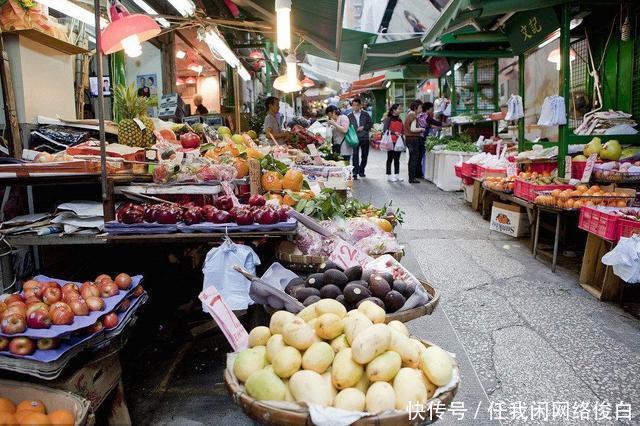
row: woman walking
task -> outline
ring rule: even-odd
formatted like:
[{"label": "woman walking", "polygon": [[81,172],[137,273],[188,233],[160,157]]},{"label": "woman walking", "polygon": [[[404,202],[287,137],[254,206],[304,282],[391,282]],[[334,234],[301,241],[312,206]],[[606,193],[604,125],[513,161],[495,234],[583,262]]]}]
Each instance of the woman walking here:
[{"label": "woman walking", "polygon": [[346,115],[339,113],[341,112],[336,105],[331,105],[327,107],[325,112],[328,117],[327,123],[332,129],[332,142],[333,152],[339,154],[345,161],[349,162],[352,154],[352,147],[347,143],[345,143],[345,137],[350,125],[349,120]]},{"label": "woman walking", "polygon": [[[394,146],[394,148],[399,137],[402,137],[404,133],[403,128],[403,123],[399,116],[402,107],[398,104],[392,104],[383,123],[383,134],[389,131]],[[402,151],[389,150],[387,152],[386,169],[387,181],[396,182],[400,182],[404,180],[399,176],[400,158]],[[392,176],[391,171],[392,161],[393,163],[395,172]]]},{"label": "woman walking", "polygon": [[418,179],[418,173],[420,157],[420,145],[423,141],[422,135],[426,129],[419,127],[417,120],[417,111],[423,102],[416,100],[410,104],[410,110],[407,115],[404,122],[404,133],[406,136],[406,142],[409,152],[408,173],[409,179],[409,183],[421,183]]}]

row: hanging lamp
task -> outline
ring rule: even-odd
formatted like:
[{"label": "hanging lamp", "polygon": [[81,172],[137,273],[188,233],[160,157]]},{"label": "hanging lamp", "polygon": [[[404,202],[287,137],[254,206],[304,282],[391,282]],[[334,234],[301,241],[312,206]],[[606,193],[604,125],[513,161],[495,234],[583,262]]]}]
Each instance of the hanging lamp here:
[{"label": "hanging lamp", "polygon": [[314,81],[310,79],[311,78],[305,76],[305,77],[300,83],[302,87],[307,88],[312,87],[315,85]]},{"label": "hanging lamp", "polygon": [[111,21],[107,27],[101,33],[101,49],[104,54],[111,54],[123,50],[130,57],[139,57],[142,53],[142,48],[141,43],[155,37],[160,34],[161,30],[155,20],[148,16],[140,14],[129,14],[125,7],[116,1],[108,10]]},{"label": "hanging lamp", "polygon": [[[547,58],[548,61],[556,64],[556,70],[560,70],[561,61],[561,57],[560,48],[557,48],[552,50],[549,54]],[[569,56],[570,62],[573,62],[576,58],[576,53],[573,49],[569,49]]]}]

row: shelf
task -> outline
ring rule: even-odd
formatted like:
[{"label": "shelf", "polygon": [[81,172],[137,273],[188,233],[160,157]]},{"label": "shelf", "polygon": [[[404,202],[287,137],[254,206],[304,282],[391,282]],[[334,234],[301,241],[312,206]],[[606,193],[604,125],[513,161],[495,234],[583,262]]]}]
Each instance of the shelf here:
[{"label": "shelf", "polygon": [[89,53],[89,51],[76,45],[57,38],[36,29],[25,29],[21,30],[16,30],[4,33],[6,34],[14,34],[28,38],[34,41],[68,55],[72,55]]}]

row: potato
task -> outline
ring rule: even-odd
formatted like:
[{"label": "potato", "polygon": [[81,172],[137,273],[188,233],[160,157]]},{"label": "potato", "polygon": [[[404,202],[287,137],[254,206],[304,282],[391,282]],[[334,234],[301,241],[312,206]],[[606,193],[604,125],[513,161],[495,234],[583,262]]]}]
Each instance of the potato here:
[{"label": "potato", "polygon": [[266,354],[267,362],[272,363],[275,358],[277,353],[286,346],[284,342],[283,336],[280,334],[274,334],[268,339],[266,346]]},{"label": "potato", "polygon": [[340,351],[335,357],[332,366],[332,375],[333,383],[337,389],[342,389],[352,387],[358,383],[363,374],[363,367],[352,359],[352,351],[349,347]]},{"label": "potato", "polygon": [[253,373],[248,379],[245,385],[246,390],[249,395],[257,400],[278,401],[284,401],[286,398],[286,387],[283,381],[275,374],[271,371],[266,369],[262,369]]},{"label": "potato", "polygon": [[361,312],[366,316],[374,323],[384,323],[386,314],[384,309],[372,302],[367,300],[368,301],[364,301],[359,305],[357,310]]},{"label": "potato", "polygon": [[[327,340],[331,340],[342,334],[344,326],[342,319],[338,315],[331,313],[325,313],[320,316],[316,319],[312,320],[312,322],[315,321],[315,331],[318,336],[323,339]],[[308,325],[312,326],[311,321]]]},{"label": "potato", "polygon": [[352,342],[353,360],[361,364],[367,364],[377,356],[388,350],[391,338],[391,333],[387,325],[383,324],[375,324],[359,333]]},{"label": "potato", "polygon": [[444,386],[450,381],[453,371],[453,362],[451,356],[445,351],[439,347],[435,346],[431,346],[421,353],[420,360],[420,367],[430,382],[431,382],[437,386]]},{"label": "potato", "polygon": [[365,407],[365,394],[359,390],[355,388],[347,388],[340,391],[335,397],[333,407],[351,411],[364,411]]},{"label": "potato", "polygon": [[253,348],[253,347],[261,345],[266,345],[267,341],[271,337],[271,333],[268,327],[263,326],[259,326],[252,329],[249,334],[249,347]]},{"label": "potato", "polygon": [[334,385],[333,384],[331,370],[329,370],[322,374],[321,374],[324,384],[328,393],[329,393],[331,402],[329,405],[333,405],[336,396],[338,392]]},{"label": "potato", "polygon": [[393,387],[396,398],[396,404],[395,408],[399,410],[409,410],[414,408],[418,404],[424,404],[427,400],[427,389],[420,370],[409,368],[401,368],[397,374],[393,381]]},{"label": "potato", "polygon": [[302,357],[302,369],[316,371],[317,373],[322,374],[332,365],[334,357],[334,352],[330,345],[325,342],[318,342],[313,344],[307,349]]},{"label": "potato", "polygon": [[410,339],[418,349],[418,351],[420,354],[425,350],[428,348],[419,340],[414,338],[410,338]]},{"label": "potato", "polygon": [[259,351],[255,351],[254,349],[246,349],[239,353],[234,361],[233,368],[234,373],[239,381],[246,382],[250,375],[256,371],[263,369],[266,364],[266,360],[264,354]]},{"label": "potato", "polygon": [[324,380],[321,375],[313,371],[301,370],[293,374],[289,380],[289,385],[293,398],[299,402],[314,403],[323,406],[329,406],[332,402],[332,397]]},{"label": "potato", "polygon": [[419,368],[420,353],[416,344],[406,337],[395,330],[391,328],[391,340],[389,348],[390,350],[398,353],[402,360],[402,367]]},{"label": "potato", "polygon": [[309,322],[310,321],[318,316],[316,312],[316,305],[315,303],[311,305],[306,307],[297,314],[298,317],[302,318],[305,322]]},{"label": "potato", "polygon": [[353,387],[359,390],[365,394],[366,394],[368,387],[369,389],[370,382],[366,374],[363,374],[360,380]]},{"label": "potato", "polygon": [[399,332],[406,337],[410,336],[409,332],[405,324],[399,321],[395,320],[391,321],[386,325]]},{"label": "potato", "polygon": [[287,346],[278,352],[276,357],[273,359],[272,364],[274,372],[281,378],[288,378],[301,368],[302,357],[299,351],[295,347]]},{"label": "potato", "polygon": [[398,353],[391,351],[387,351],[373,359],[366,367],[366,374],[369,380],[373,382],[380,381],[389,381],[393,379],[400,369],[402,361],[400,356]]},{"label": "potato", "polygon": [[315,309],[317,316],[320,316],[327,313],[332,313],[337,315],[341,318],[344,318],[347,312],[346,307],[336,300],[332,299],[322,299],[315,303]]},{"label": "potato", "polygon": [[370,319],[363,314],[356,310],[350,311],[356,313],[351,316],[343,319],[344,325],[344,334],[346,335],[349,345],[352,345],[354,338],[360,333],[364,330],[372,326],[373,324]]},{"label": "potato", "polygon": [[395,392],[393,386],[387,382],[380,381],[372,384],[367,390],[365,400],[365,407],[367,412],[372,413],[376,413],[388,410],[394,410],[396,402]]},{"label": "potato", "polygon": [[341,350],[349,347],[349,344],[345,335],[341,333],[341,335],[337,337],[331,341],[331,346],[335,353],[337,353]]},{"label": "potato", "polygon": [[284,325],[282,332],[283,337],[286,344],[300,350],[305,350],[314,343],[315,332],[305,321],[298,317],[294,316],[292,320]]},{"label": "potato", "polygon": [[282,334],[285,324],[286,324],[296,318],[292,313],[285,311],[277,311],[271,316],[269,328],[272,335],[278,334]]}]

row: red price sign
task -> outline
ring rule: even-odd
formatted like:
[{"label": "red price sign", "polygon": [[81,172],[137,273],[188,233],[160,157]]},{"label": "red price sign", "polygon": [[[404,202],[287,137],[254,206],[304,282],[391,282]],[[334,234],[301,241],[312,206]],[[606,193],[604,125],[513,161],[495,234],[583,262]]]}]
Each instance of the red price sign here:
[{"label": "red price sign", "polygon": [[364,266],[368,263],[373,260],[370,256],[355,247],[340,239],[337,239],[335,248],[331,254],[330,253],[329,259],[335,263],[343,269],[346,269],[356,265]]},{"label": "red price sign", "polygon": [[234,313],[224,301],[222,297],[213,285],[208,287],[200,293],[199,298],[203,303],[207,310],[216,322],[235,351],[248,347],[248,334]]}]

